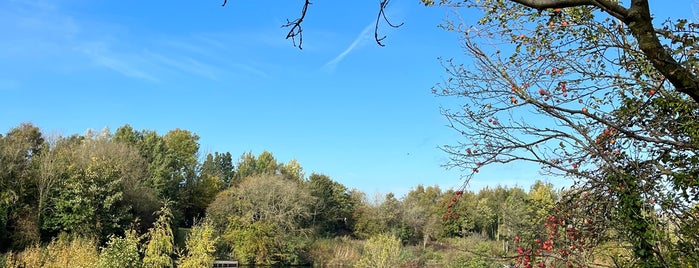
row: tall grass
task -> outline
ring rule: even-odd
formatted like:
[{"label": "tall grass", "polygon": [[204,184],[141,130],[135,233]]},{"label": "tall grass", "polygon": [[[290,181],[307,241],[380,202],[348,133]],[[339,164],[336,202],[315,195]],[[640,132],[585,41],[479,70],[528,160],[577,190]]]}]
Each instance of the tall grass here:
[{"label": "tall grass", "polygon": [[323,239],[315,241],[311,246],[309,252],[309,256],[312,262],[315,267],[353,267],[361,255],[361,250],[364,244],[362,241],[354,240],[348,237],[339,237],[341,238]]}]

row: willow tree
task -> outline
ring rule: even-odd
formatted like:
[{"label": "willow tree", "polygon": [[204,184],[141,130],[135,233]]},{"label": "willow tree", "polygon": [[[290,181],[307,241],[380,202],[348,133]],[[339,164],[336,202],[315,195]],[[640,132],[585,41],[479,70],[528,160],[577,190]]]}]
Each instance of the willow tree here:
[{"label": "willow tree", "polygon": [[697,25],[684,19],[670,19],[654,25],[648,1],[633,0],[627,7],[618,1],[598,0],[482,0],[478,1],[440,1],[442,5],[480,10],[483,16],[474,26],[458,21],[446,22],[445,28],[459,33],[468,61],[444,60],[447,78],[433,89],[435,94],[461,99],[462,105],[442,109],[452,128],[464,136],[458,143],[442,147],[451,157],[450,165],[464,169],[469,181],[484,166],[517,162],[527,162],[539,165],[545,174],[570,177],[576,184],[558,206],[562,213],[552,211],[546,225],[558,238],[544,235],[519,251],[521,264],[564,262],[579,265],[590,265],[599,254],[593,246],[608,240],[616,241],[622,253],[608,257],[607,261],[653,267],[679,265],[699,262],[698,202],[699,172],[699,78],[697,74]]}]

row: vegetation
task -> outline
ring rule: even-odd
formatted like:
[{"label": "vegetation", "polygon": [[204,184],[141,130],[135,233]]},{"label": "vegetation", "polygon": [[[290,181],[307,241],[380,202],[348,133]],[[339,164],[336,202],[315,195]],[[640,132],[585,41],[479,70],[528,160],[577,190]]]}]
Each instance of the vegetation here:
[{"label": "vegetation", "polygon": [[[538,215],[533,205],[553,204],[557,195],[550,184],[538,183],[528,194],[520,188],[485,189],[477,193],[441,189],[435,186],[417,186],[401,199],[390,193],[371,200],[363,193],[350,189],[322,174],[304,175],[302,167],[295,160],[280,164],[269,151],[256,156],[245,152],[235,164],[228,153],[209,153],[201,163],[195,156],[198,136],[185,130],[175,130],[163,136],[149,130],[137,131],[126,125],[112,133],[107,130],[66,137],[44,137],[37,127],[23,123],[0,138],[2,161],[9,164],[2,165],[3,218],[2,235],[5,266],[43,267],[68,262],[105,267],[184,267],[207,266],[216,258],[235,259],[245,263],[272,264],[342,263],[347,265],[372,266],[379,260],[386,265],[438,262],[452,257],[441,256],[443,249],[456,245],[450,238],[478,237],[478,241],[502,241],[510,250],[515,247],[510,237],[531,229]],[[173,229],[192,228],[181,249],[176,246]],[[504,202],[521,209],[505,209]],[[203,207],[197,214],[189,210]],[[503,261],[489,256],[489,261]]]},{"label": "vegetation", "polygon": [[[632,228],[645,228],[646,236],[636,239],[658,239],[659,232],[680,247],[689,247],[695,226],[689,218],[673,219],[685,225],[658,227],[672,219],[658,218],[659,208],[641,215],[646,223],[641,226],[614,226],[619,222],[629,222],[639,215],[623,213],[622,207],[587,186],[578,186],[562,191],[554,190],[551,184],[538,181],[530,189],[495,187],[474,192],[419,185],[400,198],[391,193],[371,199],[359,191],[350,189],[322,174],[303,175],[301,166],[294,161],[280,164],[268,151],[256,156],[245,152],[235,165],[227,153],[213,153],[197,163],[174,164],[168,161],[177,150],[168,147],[161,136],[150,131],[128,131],[137,134],[131,141],[123,139],[126,125],[113,134],[108,131],[45,139],[37,127],[23,123],[0,138],[0,160],[10,164],[2,165],[3,218],[3,259],[5,267],[50,267],[64,264],[109,267],[206,267],[217,258],[259,264],[289,264],[344,265],[362,267],[434,265],[464,267],[517,263],[558,263],[544,257],[555,253],[570,263],[612,265],[629,262],[638,258]],[[204,209],[202,218],[194,218],[195,214],[176,210],[190,207],[178,202],[197,199]],[[173,230],[184,227],[191,229],[181,249],[175,244]],[[161,181],[174,178],[163,170],[183,175],[168,191]],[[693,263],[691,250],[671,261]],[[148,156],[156,147],[139,143],[159,144],[161,156]],[[47,182],[51,185],[42,199],[32,198],[40,193]],[[674,254],[670,246],[662,244],[662,254]],[[192,133],[179,136],[183,140],[196,141]],[[181,173],[189,164],[194,171],[188,175]],[[137,198],[127,191],[139,192],[145,198]],[[246,177],[236,175],[238,170],[245,170]],[[201,198],[201,193],[209,193],[210,198]],[[604,202],[588,202],[592,197]],[[56,170],[50,176],[45,170]],[[45,207],[39,217],[39,206]],[[624,191],[616,188],[607,192]]]},{"label": "vegetation", "polygon": [[[427,5],[439,4],[481,9],[483,16],[476,26],[466,27],[459,21],[446,22],[444,28],[463,34],[463,48],[473,61],[465,64],[444,60],[448,78],[433,89],[437,95],[464,99],[465,105],[443,109],[452,126],[465,140],[443,149],[452,155],[451,165],[464,169],[468,180],[488,165],[527,162],[539,165],[547,175],[570,177],[575,184],[557,192],[550,183],[538,181],[529,189],[497,187],[476,192],[419,185],[400,198],[391,193],[372,199],[321,174],[306,175],[298,162],[279,163],[270,152],[243,153],[235,164],[229,152],[208,154],[200,161],[198,135],[178,128],[162,135],[150,130],[135,130],[128,126],[81,135],[47,137],[33,124],[20,124],[0,137],[0,246],[5,267],[111,267],[209,267],[215,258],[233,258],[244,263],[273,265],[304,264],[380,267],[437,265],[451,267],[494,267],[510,264],[526,267],[586,267],[590,266],[693,267],[699,264],[699,111],[697,92],[696,25],[685,20],[667,21],[656,29],[651,19],[648,1],[635,0],[626,8],[618,1],[500,1],[480,1],[422,1]],[[173,228],[191,228],[183,249],[174,244]],[[289,27],[300,30],[301,19]]]},{"label": "vegetation", "polygon": [[627,8],[619,1],[441,1],[441,4],[477,8],[484,14],[475,26],[465,26],[461,21],[448,21],[444,28],[461,33],[464,50],[472,61],[464,65],[448,59],[443,61],[449,78],[434,88],[435,94],[463,99],[468,105],[447,108],[443,111],[451,123],[451,127],[464,136],[457,145],[443,147],[452,157],[451,165],[465,169],[469,178],[488,165],[527,162],[539,165],[544,173],[571,178],[576,185],[563,196],[559,204],[541,204],[537,219],[547,214],[546,227],[552,236],[541,236],[522,245],[521,264],[571,263],[576,266],[595,265],[588,253],[597,245],[613,241],[619,247],[631,250],[631,254],[614,257],[618,262],[644,267],[673,267],[699,263],[698,234],[687,230],[699,226],[698,212],[699,148],[699,104],[696,68],[696,25],[685,20],[667,21],[654,25],[650,13],[648,1],[632,1]]}]

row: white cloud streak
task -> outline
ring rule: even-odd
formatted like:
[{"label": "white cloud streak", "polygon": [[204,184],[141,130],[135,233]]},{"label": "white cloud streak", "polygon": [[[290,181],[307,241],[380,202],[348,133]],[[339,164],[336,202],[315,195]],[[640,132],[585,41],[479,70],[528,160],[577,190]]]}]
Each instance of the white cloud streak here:
[{"label": "white cloud streak", "polygon": [[365,27],[362,31],[346,49],[335,57],[334,59],[326,63],[323,67],[323,69],[330,70],[334,70],[339,63],[351,52],[359,46],[363,44],[368,40],[370,40],[371,36],[371,30],[375,25],[372,23]]},{"label": "white cloud streak", "polygon": [[[92,21],[62,10],[58,5],[38,5],[33,2],[15,1],[0,4],[0,23],[11,27],[0,27],[0,33],[7,42],[0,43],[0,59],[4,59],[8,66],[12,65],[29,72],[36,65],[55,70],[82,70],[85,65],[112,71],[126,77],[152,82],[161,82],[190,76],[213,80],[219,80],[234,72],[240,74],[267,77],[266,73],[251,64],[229,59],[234,56],[227,50],[225,45],[229,40],[215,34],[195,34],[187,36],[162,36],[158,38],[143,37],[122,25],[110,22]],[[2,85],[4,89],[10,86]]]}]

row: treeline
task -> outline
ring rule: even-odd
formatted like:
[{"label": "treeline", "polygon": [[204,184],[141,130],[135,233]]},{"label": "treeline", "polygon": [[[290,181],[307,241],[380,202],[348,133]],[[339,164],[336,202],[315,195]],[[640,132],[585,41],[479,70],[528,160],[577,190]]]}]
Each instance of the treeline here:
[{"label": "treeline", "polygon": [[[234,161],[231,153],[209,153],[200,161],[198,135],[186,130],[176,129],[162,135],[150,130],[135,130],[127,124],[112,133],[107,130],[71,136],[46,136],[35,125],[24,123],[0,136],[0,248],[9,262],[28,267],[29,256],[35,256],[34,263],[41,266],[58,261],[62,247],[66,254],[83,252],[81,256],[92,256],[88,263],[120,262],[120,266],[148,266],[156,264],[186,266],[193,259],[209,263],[215,258],[239,260],[244,263],[271,264],[301,264],[329,262],[338,257],[337,247],[328,246],[329,241],[379,241],[383,238],[399,240],[401,247],[411,247],[423,253],[403,255],[403,262],[445,262],[444,256],[423,257],[424,251],[452,238],[478,237],[480,241],[492,241],[493,250],[504,256],[516,249],[516,240],[536,237],[544,231],[544,223],[559,197],[550,184],[538,182],[529,189],[496,187],[483,189],[477,193],[459,190],[443,190],[436,186],[417,186],[400,199],[391,193],[370,198],[364,193],[347,187],[323,174],[305,174],[301,165],[294,160],[282,164],[268,151],[255,156],[250,152],[244,153]],[[362,247],[347,250],[363,256]],[[363,263],[358,256],[343,261]]]}]

